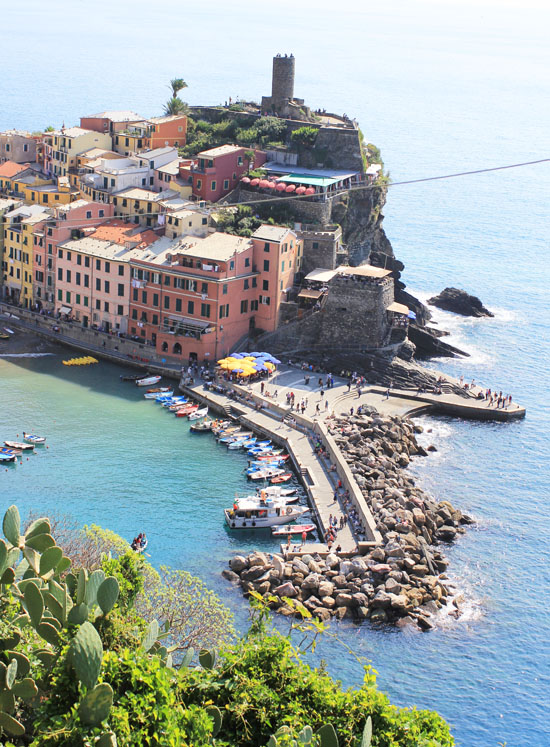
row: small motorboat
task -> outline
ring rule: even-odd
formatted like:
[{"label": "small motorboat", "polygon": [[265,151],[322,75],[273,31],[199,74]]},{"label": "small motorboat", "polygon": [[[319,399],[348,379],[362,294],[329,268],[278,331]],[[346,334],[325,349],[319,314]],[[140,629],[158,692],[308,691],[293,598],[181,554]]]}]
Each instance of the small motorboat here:
[{"label": "small motorboat", "polygon": [[29,434],[23,431],[23,437],[25,442],[33,444],[44,444],[46,440],[46,437],[39,436],[34,434]]},{"label": "small motorboat", "polygon": [[162,404],[169,400],[171,400],[174,394],[174,390],[172,390],[165,393],[155,395],[155,401]]},{"label": "small motorboat", "polygon": [[292,477],[292,473],[287,472],[289,473],[284,473],[272,478],[271,479],[270,481],[272,485],[276,485],[284,483],[289,481]]},{"label": "small motorboat", "polygon": [[268,498],[264,501],[258,500],[257,496],[248,496],[247,498],[234,500],[233,509],[224,509],[225,519],[230,528],[235,529],[241,528],[258,529],[290,523],[308,510],[298,506],[289,506],[279,500]]},{"label": "small motorboat", "polygon": [[311,524],[300,524],[277,527],[272,527],[272,534],[275,536],[283,536],[298,534],[314,532],[316,528],[314,524],[310,523]]},{"label": "small motorboat", "polygon": [[161,397],[167,398],[173,396],[173,391],[166,388],[162,389],[156,390],[148,390],[144,395],[144,399],[155,399],[158,401]]},{"label": "small motorboat", "polygon": [[121,381],[130,382],[135,382],[143,378],[143,372],[138,374],[124,375],[120,375],[120,379]]},{"label": "small motorboat", "polygon": [[158,394],[169,393],[170,391],[170,387],[158,387],[156,388],[152,388],[147,390],[148,395],[149,394],[154,393]]},{"label": "small motorboat", "polygon": [[196,410],[188,415],[188,419],[191,420],[198,420],[207,416],[208,414],[208,407],[204,407]]},{"label": "small motorboat", "polygon": [[247,471],[247,477],[252,480],[264,480],[271,479],[278,476],[283,474],[284,470],[280,468],[272,467],[265,467],[267,468],[254,469],[250,471]]},{"label": "small motorboat", "polygon": [[218,435],[222,431],[226,429],[231,425],[231,421],[227,420],[214,420],[212,427],[212,432]]},{"label": "small motorboat", "polygon": [[273,459],[267,462],[258,460],[250,461],[248,466],[251,468],[264,468],[268,466],[273,467],[273,466],[278,467],[282,467],[284,463],[275,456]]},{"label": "small motorboat", "polygon": [[10,455],[20,456],[22,453],[22,451],[18,449],[10,448],[1,445],[0,449],[0,453]]},{"label": "small motorboat", "polygon": [[5,440],[4,443],[6,447],[12,448],[16,450],[23,451],[34,450],[34,443],[24,443],[13,441],[9,441]]},{"label": "small motorboat", "polygon": [[8,333],[10,336],[15,334],[15,333],[12,329],[5,327],[4,329],[6,333]]},{"label": "small motorboat", "polygon": [[244,439],[238,439],[228,444],[228,449],[233,450],[244,448],[249,448],[256,442],[256,438],[246,438]]},{"label": "small motorboat", "polygon": [[174,413],[176,417],[185,417],[187,416],[198,409],[198,405],[188,405],[178,410]]},{"label": "small motorboat", "polygon": [[139,554],[143,553],[146,549],[148,545],[148,540],[145,534],[140,534],[132,541],[131,546],[132,550]]},{"label": "small motorboat", "polygon": [[0,339],[7,340],[5,339],[10,339],[10,335],[6,333],[2,332],[0,332]]},{"label": "small motorboat", "polygon": [[159,382],[162,377],[158,375],[153,375],[155,376],[151,376],[144,378],[140,378],[135,381],[136,385],[140,387],[149,386],[147,387],[153,386]]},{"label": "small motorboat", "polygon": [[255,459],[264,461],[268,462],[273,459],[281,459],[286,461],[289,457],[288,453],[284,455],[281,449],[277,450],[272,450],[269,452],[264,454],[256,455]]},{"label": "small motorboat", "polygon": [[200,422],[194,422],[190,427],[190,431],[194,433],[201,433],[208,432],[212,430],[212,421],[207,419]]},{"label": "small motorboat", "polygon": [[18,455],[12,452],[13,453],[4,453],[0,452],[0,462],[11,462],[15,463],[18,459]]},{"label": "small motorboat", "polygon": [[268,486],[261,488],[257,488],[257,492],[261,493],[262,492],[269,496],[287,498],[296,494],[298,489],[294,488],[283,488],[276,486]]}]

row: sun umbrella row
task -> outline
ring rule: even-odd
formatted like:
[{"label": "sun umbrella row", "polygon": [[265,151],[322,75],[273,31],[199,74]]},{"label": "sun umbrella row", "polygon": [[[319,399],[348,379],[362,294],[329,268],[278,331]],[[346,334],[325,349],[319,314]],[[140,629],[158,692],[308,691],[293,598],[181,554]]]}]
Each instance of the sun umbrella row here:
[{"label": "sun umbrella row", "polygon": [[277,365],[280,361],[268,353],[237,353],[222,359],[217,362],[219,367],[224,370],[234,373],[242,377],[250,376],[259,372],[263,372],[267,371],[271,372],[275,371]]},{"label": "sun umbrella row", "polygon": [[301,185],[297,187],[295,184],[287,184],[281,181],[276,182],[264,179],[244,177],[240,180],[243,184],[262,189],[269,189],[283,193],[294,193],[298,195],[312,195],[316,193],[315,187],[306,187]]}]

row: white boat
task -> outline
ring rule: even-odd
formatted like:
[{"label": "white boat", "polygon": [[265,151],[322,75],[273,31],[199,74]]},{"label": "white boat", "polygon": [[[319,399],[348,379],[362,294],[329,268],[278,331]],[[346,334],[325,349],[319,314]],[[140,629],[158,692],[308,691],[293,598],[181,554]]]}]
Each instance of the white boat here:
[{"label": "white boat", "polygon": [[24,443],[13,441],[5,440],[4,443],[6,447],[12,448],[16,450],[22,451],[33,450],[35,445],[34,443]]},{"label": "white boat", "polygon": [[266,495],[276,497],[287,497],[292,496],[296,494],[297,490],[296,488],[285,488],[278,486],[268,486],[261,488],[257,488],[256,490],[261,493],[263,491]]},{"label": "white boat", "polygon": [[296,506],[290,506],[280,500],[270,499],[260,502],[256,496],[250,496],[243,499],[236,499],[232,509],[225,509],[224,514],[227,523],[231,529],[248,528],[260,529],[289,523],[301,516],[308,509]]},{"label": "white boat", "polygon": [[33,444],[44,444],[46,440],[46,437],[42,437],[35,434],[30,434],[23,431],[23,437],[26,442]]},{"label": "white boat", "polygon": [[144,399],[155,399],[161,402],[163,398],[170,398],[173,394],[173,390],[166,389],[161,392],[155,392],[153,391],[144,393]]},{"label": "white boat", "polygon": [[273,528],[271,533],[275,536],[300,534],[300,535],[304,532],[309,533],[314,532],[316,528],[314,524],[310,523],[311,524],[303,524],[289,525],[281,527]]},{"label": "white boat", "polygon": [[162,376],[151,376],[136,380],[136,385],[141,387],[144,386],[151,386],[157,383],[161,380]]},{"label": "white boat", "polygon": [[285,470],[281,468],[271,467],[265,467],[267,468],[254,469],[251,471],[247,471],[247,475],[249,479],[256,480],[269,479],[283,474]]},{"label": "white boat", "polygon": [[189,414],[188,419],[188,420],[192,421],[193,420],[197,420],[207,416],[208,414],[208,407],[204,407],[204,408],[199,409]]}]

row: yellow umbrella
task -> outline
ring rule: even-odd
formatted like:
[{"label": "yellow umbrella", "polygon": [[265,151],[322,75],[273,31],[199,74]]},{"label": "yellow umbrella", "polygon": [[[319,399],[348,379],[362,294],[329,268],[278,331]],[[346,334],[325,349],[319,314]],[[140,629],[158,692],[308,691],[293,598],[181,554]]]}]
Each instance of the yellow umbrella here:
[{"label": "yellow umbrella", "polygon": [[264,364],[269,371],[274,371],[276,368],[274,364],[270,362],[266,361],[265,360]]}]

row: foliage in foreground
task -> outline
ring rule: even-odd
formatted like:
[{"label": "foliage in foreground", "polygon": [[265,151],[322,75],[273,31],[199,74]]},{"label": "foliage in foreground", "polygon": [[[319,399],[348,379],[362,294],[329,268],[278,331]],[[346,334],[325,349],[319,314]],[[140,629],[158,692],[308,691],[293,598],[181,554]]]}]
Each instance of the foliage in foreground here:
[{"label": "foliage in foreground", "polygon": [[0,738],[6,747],[138,747],[142,745],[176,747],[249,747],[339,747],[446,747],[454,744],[446,723],[434,712],[398,709],[375,686],[374,673],[367,667],[362,688],[345,690],[322,669],[314,670],[302,661],[302,652],[291,644],[291,634],[297,628],[314,638],[324,627],[314,619],[292,625],[288,637],[268,630],[266,607],[257,608],[248,636],[238,642],[223,644],[217,665],[214,652],[204,649],[197,655],[190,647],[175,665],[171,655],[179,650],[177,644],[169,645],[169,625],[143,619],[135,605],[147,586],[145,562],[128,552],[116,558],[102,555],[103,568],[77,570],[52,537],[49,519],[38,518],[22,533],[17,508],[12,505],[3,519],[5,542],[0,539]]}]

